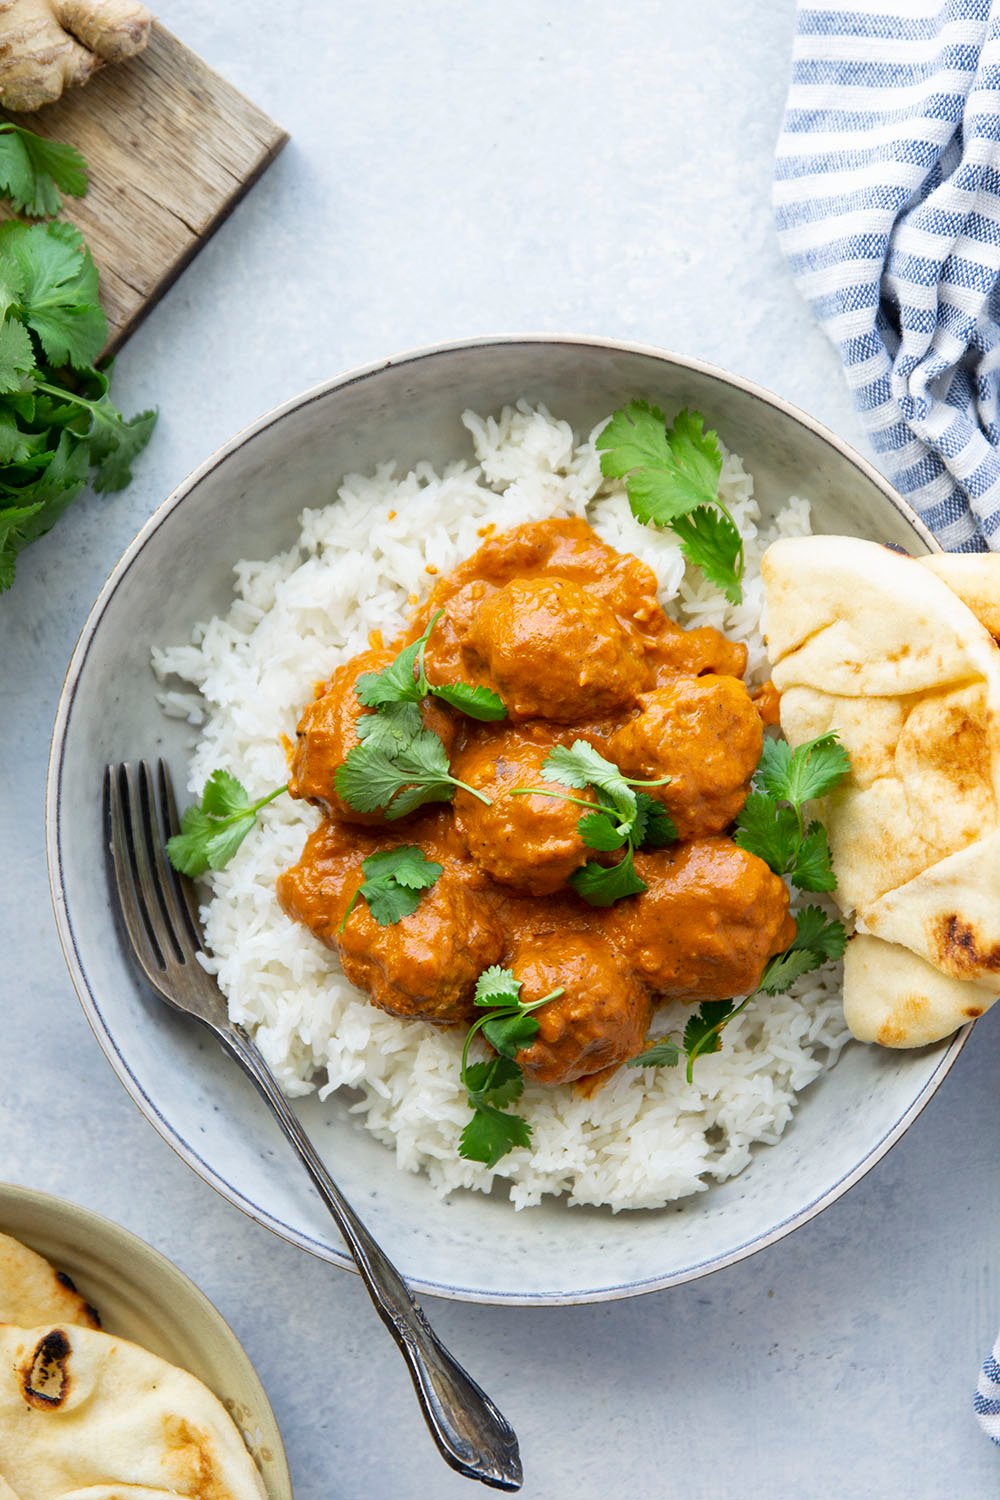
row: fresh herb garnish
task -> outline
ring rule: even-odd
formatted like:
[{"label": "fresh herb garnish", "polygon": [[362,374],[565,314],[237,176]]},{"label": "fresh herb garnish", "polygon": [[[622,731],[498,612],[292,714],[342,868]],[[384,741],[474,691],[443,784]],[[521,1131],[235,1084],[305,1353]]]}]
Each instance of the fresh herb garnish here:
[{"label": "fresh herb garnish", "polygon": [[577,830],[587,847],[606,854],[625,847],[623,858],[610,867],[592,859],[570,877],[569,884],[588,904],[604,907],[629,895],[640,894],[648,888],[635,871],[633,853],[639,847],[660,847],[676,839],[676,829],[665,808],[637,787],[664,785],[670,778],[646,781],[624,777],[618,767],[604,757],[586,741],[576,740],[571,747],[555,746],[540,767],[544,780],[579,790],[594,788],[596,803],[543,788],[517,787],[509,795],[542,795],[579,805],[588,810],[578,819]]},{"label": "fresh herb garnish", "polygon": [[422,635],[398,654],[391,664],[380,671],[362,674],[356,685],[357,697],[365,707],[380,709],[386,706],[404,703],[418,704],[428,695],[437,697],[468,716],[481,721],[498,721],[506,717],[507,711],[502,699],[489,688],[461,682],[437,685],[428,682],[424,666],[426,647],[433,628],[444,612],[440,610],[434,614]]},{"label": "fresh herb garnish", "polygon": [[101,493],[121,489],[131,481],[131,464],[149,440],[157,415],[150,410],[126,420],[109,399],[109,374],[94,367],[108,336],[107,321],[99,304],[97,269],[79,233],[65,222],[32,225],[11,221],[0,227],[0,591],[13,583],[17,555],[28,543],[47,532],[88,481]]},{"label": "fresh herb garnish", "polygon": [[387,743],[381,734],[370,735],[350,751],[335,773],[334,782],[338,794],[356,811],[367,812],[383,809],[387,820],[397,820],[429,802],[451,800],[456,788],[462,788],[488,806],[490,801],[481,792],[452,776],[446,750],[438,736],[422,726],[407,737],[397,722],[390,727],[393,743]]},{"label": "fresh herb garnish", "polygon": [[741,602],[744,565],[743,542],[738,527],[719,495],[722,456],[716,432],[705,429],[703,416],[685,409],[679,413],[670,427],[662,411],[645,401],[635,400],[614,414],[596,440],[604,476],[624,479],[630,506],[638,520],[670,528],[678,536],[684,556],[718,586],[733,605]]},{"label": "fresh herb garnish", "polygon": [[171,837],[166,846],[168,858],[175,869],[193,879],[210,869],[221,870],[234,855],[255,823],[258,811],[287,791],[287,785],[279,787],[252,803],[240,781],[227,771],[215,769],[205,784],[200,805],[195,804],[186,808],[181,821],[182,832]]},{"label": "fresh herb garnish", "polygon": [[765,740],[752,791],[737,821],[733,842],[764,860],[776,875],[786,876],[798,888],[813,892],[829,892],[836,886],[825,827],[816,819],[806,825],[802,805],[833,790],[850,770],[850,758],[834,733],[827,733],[792,750],[785,740]]},{"label": "fresh herb garnish", "polygon": [[718,1052],[721,1048],[721,1034],[730,1021],[747,1007],[758,993],[773,995],[784,992],[802,975],[842,956],[846,942],[846,932],[841,921],[828,918],[821,908],[811,905],[796,915],[796,936],[786,950],[768,960],[757,988],[738,1003],[731,999],[704,1002],[688,1020],[680,1042],[668,1036],[656,1039],[647,1049],[629,1062],[628,1067],[676,1066],[682,1054],[687,1058],[686,1081],[692,1082],[694,1064],[699,1056]]},{"label": "fresh herb garnish", "polygon": [[381,926],[392,925],[416,911],[423,891],[433,886],[442,872],[442,865],[427,858],[417,846],[403,846],[398,848],[376,852],[362,861],[363,881],[356,891],[344,913],[338,932],[343,931],[350,915],[361,899],[365,900],[376,923]]},{"label": "fresh herb garnish", "polygon": [[[491,1168],[513,1148],[530,1146],[531,1126],[521,1117],[506,1110],[521,1097],[524,1085],[522,1070],[516,1061],[516,1053],[531,1044],[540,1027],[532,1012],[565,992],[559,987],[539,1000],[525,1003],[520,1000],[521,983],[510,970],[493,965],[480,976],[475,989],[474,1003],[489,1012],[472,1024],[464,1042],[460,1076],[474,1114],[460,1135],[459,1154],[465,1159],[479,1161]],[[487,1061],[470,1064],[468,1058],[471,1041],[481,1030],[499,1055]]]},{"label": "fresh herb garnish", "polygon": [[70,145],[48,140],[8,121],[1,121],[0,126],[0,196],[9,199],[16,213],[35,218],[54,216],[61,207],[60,191],[78,197],[86,194],[88,183],[86,164],[77,150]]}]

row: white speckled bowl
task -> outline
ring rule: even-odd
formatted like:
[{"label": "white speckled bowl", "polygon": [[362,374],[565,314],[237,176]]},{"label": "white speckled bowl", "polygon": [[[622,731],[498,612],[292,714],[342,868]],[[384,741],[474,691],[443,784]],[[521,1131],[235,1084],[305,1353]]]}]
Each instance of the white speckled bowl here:
[{"label": "white speckled bowl", "polygon": [[236,1336],[210,1301],[174,1264],[121,1226],[73,1203],[22,1186],[0,1183],[0,1230],[43,1255],[57,1270],[69,1276],[80,1293],[98,1310],[104,1330],[130,1340],[195,1375],[220,1398],[240,1428],[264,1478],[268,1500],[292,1500],[292,1487],[280,1433],[263,1387]]},{"label": "white speckled bowl", "polygon": [[[127,551],[97,600],[70,664],[54,730],[47,803],[50,875],[59,931],[74,984],[107,1057],[142,1111],[191,1166],[252,1217],[321,1257],[349,1266],[338,1236],[250,1086],[202,1033],[147,996],[123,952],[110,905],[101,822],[100,776],[107,761],[164,755],[182,784],[189,729],[159,714],[149,662],[150,644],[183,641],[193,623],[227,609],[236,557],[268,557],[293,541],[300,509],[329,502],[342,475],[392,455],[404,466],[424,457],[438,464],[468,450],[460,410],[492,411],[526,393],[585,430],[625,399],[644,394],[668,409],[696,406],[747,463],[765,513],[796,492],[812,499],[816,529],[892,542],[917,553],[936,547],[919,521],[869,464],[811,419],[747,381],[648,348],[560,337],[512,337],[420,351],[336,378],[267,415],[215,454],[160,507]],[[551,1203],[516,1214],[502,1198],[466,1193],[441,1203],[423,1179],[397,1171],[392,1153],[350,1124],[338,1100],[302,1102],[300,1115],[332,1171],[401,1269],[421,1291],[473,1300],[530,1304],[587,1301],[627,1296],[695,1278],[763,1248],[820,1211],[874,1165],[915,1118],[950,1068],[963,1044],[964,1033],[947,1044],[914,1053],[850,1047],[834,1071],[808,1090],[780,1145],[759,1149],[741,1176],[666,1211],[618,1214]]]}]

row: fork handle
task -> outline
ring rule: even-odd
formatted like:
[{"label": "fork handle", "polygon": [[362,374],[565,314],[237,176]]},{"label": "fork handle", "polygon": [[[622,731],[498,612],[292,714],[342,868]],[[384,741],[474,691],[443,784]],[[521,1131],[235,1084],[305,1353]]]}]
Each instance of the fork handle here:
[{"label": "fork handle", "polygon": [[408,1367],[426,1423],[444,1459],[460,1473],[499,1490],[520,1490],[523,1476],[516,1434],[492,1401],[442,1344],[399,1272],[378,1245],[331,1178],[259,1050],[240,1026],[215,1029],[217,1036],[240,1063],[276,1117],[284,1133],[296,1151],[349,1248],[372,1301],[397,1344]]}]

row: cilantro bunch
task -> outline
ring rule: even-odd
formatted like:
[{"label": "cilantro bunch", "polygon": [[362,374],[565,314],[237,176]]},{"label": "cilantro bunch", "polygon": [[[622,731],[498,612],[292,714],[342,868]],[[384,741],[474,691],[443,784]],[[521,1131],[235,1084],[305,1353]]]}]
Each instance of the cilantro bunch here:
[{"label": "cilantro bunch", "polygon": [[[29,224],[11,220],[0,227],[0,592],[12,585],[19,550],[49,529],[88,481],[100,492],[119,490],[131,482],[131,463],[149,440],[157,415],[147,410],[127,421],[109,399],[109,372],[96,366],[108,335],[107,321],[99,303],[98,272],[79,232],[63,222]],[[59,207],[58,189],[82,194],[87,182],[83,161],[71,148],[54,144],[12,125],[0,123],[0,192],[10,198],[18,210],[35,216],[53,212]]]},{"label": "cilantro bunch", "polygon": [[[785,877],[798,888],[812,892],[830,892],[836,885],[825,828],[817,819],[806,823],[803,805],[836,789],[850,769],[849,755],[832,732],[792,749],[785,741],[766,739],[751,793],[739,817],[733,839],[742,848],[764,860],[775,874]],[[801,976],[843,955],[847,936],[841,921],[828,919],[821,907],[807,906],[796,914],[796,936],[786,950],[767,961],[758,988],[738,1003],[732,999],[703,1002],[687,1022],[680,1042],[668,1036],[659,1039],[629,1063],[629,1067],[676,1066],[682,1054],[686,1057],[688,1082],[698,1056],[720,1050],[722,1029],[760,993],[773,995],[784,992]]]},{"label": "cilantro bunch", "polygon": [[743,541],[735,521],[719,495],[722,455],[716,432],[706,429],[702,415],[684,409],[669,426],[663,412],[644,400],[634,400],[613,415],[596,440],[604,476],[624,479],[630,507],[639,521],[667,527],[677,535],[684,555],[721,589],[731,604],[741,603],[744,565]]},{"label": "cilantro bunch", "polygon": [[[470,1026],[463,1048],[460,1077],[473,1115],[459,1137],[459,1156],[493,1166],[512,1149],[531,1145],[531,1127],[523,1117],[508,1112],[508,1107],[517,1102],[524,1090],[523,1073],[515,1058],[518,1051],[530,1046],[540,1027],[532,1012],[565,993],[561,986],[533,1003],[520,1001],[521,983],[510,970],[494,965],[483,972],[475,987],[474,1004],[488,1012]],[[481,1030],[498,1055],[486,1061],[469,1064],[470,1043]]]},{"label": "cilantro bunch", "polygon": [[540,770],[544,780],[579,790],[593,788],[597,804],[537,786],[513,788],[511,795],[542,795],[577,804],[588,810],[578,820],[577,829],[587,847],[606,854],[625,848],[623,858],[610,866],[591,859],[569,879],[570,886],[591,905],[605,907],[627,896],[642,893],[648,888],[635,871],[633,853],[639,847],[662,847],[676,838],[676,829],[664,806],[636,787],[663,785],[670,781],[669,776],[648,782],[624,777],[618,767],[599,754],[587,741],[576,740],[571,747],[557,746],[547,756]]}]

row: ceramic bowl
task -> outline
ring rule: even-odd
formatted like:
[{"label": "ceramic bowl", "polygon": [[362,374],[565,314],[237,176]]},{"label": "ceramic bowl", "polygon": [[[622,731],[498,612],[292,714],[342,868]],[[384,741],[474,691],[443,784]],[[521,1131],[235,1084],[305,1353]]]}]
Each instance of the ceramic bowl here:
[{"label": "ceramic bowl", "polygon": [[25,1187],[0,1183],[0,1230],[41,1254],[59,1271],[68,1274],[80,1293],[98,1310],[104,1330],[130,1340],[197,1376],[220,1398],[240,1428],[264,1478],[268,1500],[292,1500],[291,1480],[278,1427],[261,1382],[234,1333],[205,1295],[170,1261],[122,1227],[78,1205]]},{"label": "ceramic bowl", "polygon": [[[252,1217],[322,1258],[349,1264],[336,1232],[248,1084],[208,1038],[145,994],[119,941],[106,874],[100,789],[105,762],[163,755],[182,786],[191,730],[162,716],[156,704],[149,646],[184,641],[195,622],[227,610],[236,557],[267,558],[293,542],[300,510],[329,502],[343,473],[368,470],[389,455],[405,467],[424,457],[439,465],[469,448],[458,416],[465,406],[489,413],[525,393],[585,430],[626,399],[642,394],[669,410],[695,406],[747,462],[765,516],[794,492],[812,499],[816,530],[877,539],[919,554],[936,546],[920,522],[869,464],[810,418],[745,380],[648,348],[560,337],[512,337],[422,350],[336,378],[263,417],[208,460],[153,515],[114,570],[92,611],[71,662],[54,730],[47,799],[49,862],[58,926],[74,984],[107,1058],[143,1112],[192,1167]],[[574,1302],[629,1296],[700,1276],[768,1245],[836,1199],[881,1157],[918,1114],[954,1062],[964,1038],[914,1053],[849,1047],[835,1069],[804,1094],[793,1123],[777,1146],[759,1149],[740,1177],[663,1211],[612,1213],[554,1202],[515,1214],[504,1198],[463,1192],[442,1203],[423,1178],[398,1171],[391,1152],[354,1126],[339,1100],[308,1099],[295,1106],[330,1168],[400,1268],[419,1290],[464,1299],[528,1304]]]}]

